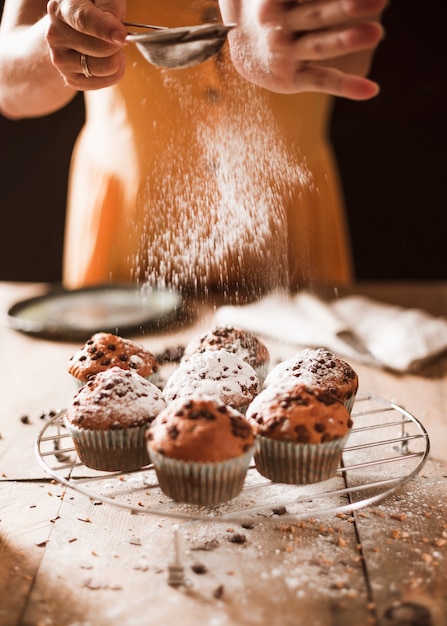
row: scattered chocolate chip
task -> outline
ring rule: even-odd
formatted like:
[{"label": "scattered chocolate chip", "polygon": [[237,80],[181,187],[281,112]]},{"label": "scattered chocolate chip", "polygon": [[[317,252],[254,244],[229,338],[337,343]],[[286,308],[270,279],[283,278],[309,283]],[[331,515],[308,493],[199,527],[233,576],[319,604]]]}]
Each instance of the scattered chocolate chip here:
[{"label": "scattered chocolate chip", "polygon": [[278,506],[280,507],[273,508],[272,511],[273,514],[279,516],[285,515],[288,513],[286,507],[284,506]]},{"label": "scattered chocolate chip", "polygon": [[224,591],[224,587],[223,585],[219,585],[213,592],[213,594],[214,598],[219,599],[220,599],[223,597]]},{"label": "scattered chocolate chip", "polygon": [[232,543],[240,544],[244,544],[247,540],[245,535],[238,533],[236,533],[228,537],[228,541]]},{"label": "scattered chocolate chip", "polygon": [[191,566],[192,571],[197,574],[200,575],[207,573],[208,570],[207,569],[205,565],[200,563],[196,563]]},{"label": "scattered chocolate chip", "polygon": [[23,415],[22,417],[21,415],[20,421],[24,424],[30,424],[30,420],[28,415]]}]

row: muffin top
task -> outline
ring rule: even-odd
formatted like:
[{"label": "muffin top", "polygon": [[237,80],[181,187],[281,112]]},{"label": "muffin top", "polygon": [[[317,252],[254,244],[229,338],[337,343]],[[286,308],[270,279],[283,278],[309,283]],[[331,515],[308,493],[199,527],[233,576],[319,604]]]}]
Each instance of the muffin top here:
[{"label": "muffin top", "polygon": [[164,395],[167,401],[171,401],[179,397],[195,394],[206,395],[217,398],[223,403],[237,408],[248,405],[259,392],[259,380],[254,370],[250,365],[235,354],[222,350],[210,350],[194,354],[187,361],[183,361],[168,379],[164,388]]},{"label": "muffin top", "polygon": [[186,345],[183,358],[184,360],[188,360],[194,354],[212,350],[218,350],[222,349],[235,354],[248,363],[255,369],[267,365],[270,359],[270,357],[267,347],[253,334],[245,330],[228,325],[221,325],[214,327],[201,335],[194,338]]},{"label": "muffin top", "polygon": [[239,412],[211,397],[190,395],[189,397],[179,398],[167,406],[152,423],[147,433],[149,449],[170,458],[180,460],[206,463],[223,461],[242,456],[253,446],[254,438],[251,426]]},{"label": "muffin top", "polygon": [[352,421],[349,412],[343,404],[327,391],[316,388],[311,388],[303,384],[298,384],[294,386],[278,384],[267,388],[260,393],[247,410],[246,419],[251,423],[255,433],[268,438],[283,441],[290,441],[295,443],[316,444],[339,439],[346,435],[352,426]]},{"label": "muffin top", "polygon": [[325,348],[306,349],[298,353],[290,359],[279,364],[271,370],[265,381],[265,387],[289,380],[294,384],[301,383],[316,387],[329,392],[342,402],[354,396],[358,389],[358,376],[349,364],[334,355]]},{"label": "muffin top", "polygon": [[166,407],[166,403],[160,390],[152,383],[132,371],[124,370],[119,367],[113,367],[103,372],[100,372],[83,386],[76,394],[67,410],[65,417],[67,422],[79,428],[97,430],[120,429],[144,425],[150,422]]},{"label": "muffin top", "polygon": [[130,340],[106,332],[97,332],[70,359],[68,369],[69,373],[79,380],[84,382],[99,372],[117,366],[125,370],[132,370],[146,378],[156,373],[159,369],[159,365],[154,355],[142,346],[136,344]]}]

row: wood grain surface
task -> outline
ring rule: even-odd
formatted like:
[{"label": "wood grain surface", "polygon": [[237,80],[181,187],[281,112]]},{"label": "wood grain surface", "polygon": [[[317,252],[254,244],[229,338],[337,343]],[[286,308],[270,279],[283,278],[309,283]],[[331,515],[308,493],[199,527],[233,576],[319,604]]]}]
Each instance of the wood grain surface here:
[{"label": "wood grain surface", "polygon": [[[403,406],[423,422],[431,440],[431,454],[419,475],[389,497],[365,508],[331,515],[315,515],[294,523],[281,508],[253,518],[251,525],[215,520],[192,522],[161,515],[138,514],[88,497],[53,480],[37,461],[34,444],[50,413],[67,405],[76,390],[67,372],[67,363],[77,344],[36,339],[9,329],[5,321],[0,327],[0,587],[0,626],[132,626],[168,624],[223,626],[330,626],[445,626],[447,620],[447,362],[443,358],[418,375],[398,375],[352,362],[364,390]],[[447,284],[357,285],[354,291],[408,306],[419,306],[442,316],[447,310]],[[213,303],[199,306],[195,320],[177,329],[135,338],[156,353],[182,344],[212,323]],[[0,283],[0,309],[4,313],[13,302],[44,290],[46,286]],[[174,532],[178,533],[186,584],[178,589],[168,584],[169,566],[174,560]],[[267,343],[274,359],[284,359],[296,352],[296,347]],[[162,370],[167,377],[171,366]]]}]

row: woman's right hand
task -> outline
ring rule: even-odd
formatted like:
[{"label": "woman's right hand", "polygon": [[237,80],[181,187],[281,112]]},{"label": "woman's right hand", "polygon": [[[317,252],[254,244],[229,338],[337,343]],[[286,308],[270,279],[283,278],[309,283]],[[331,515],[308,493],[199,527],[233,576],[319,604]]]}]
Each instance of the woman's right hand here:
[{"label": "woman's right hand", "polygon": [[126,0],[98,0],[94,3],[90,0],[49,0],[47,7],[47,18],[46,39],[52,63],[64,79],[65,84],[76,91],[96,90],[116,84],[123,76],[125,71],[125,57],[122,50],[126,43],[127,28],[122,24],[126,9]]}]

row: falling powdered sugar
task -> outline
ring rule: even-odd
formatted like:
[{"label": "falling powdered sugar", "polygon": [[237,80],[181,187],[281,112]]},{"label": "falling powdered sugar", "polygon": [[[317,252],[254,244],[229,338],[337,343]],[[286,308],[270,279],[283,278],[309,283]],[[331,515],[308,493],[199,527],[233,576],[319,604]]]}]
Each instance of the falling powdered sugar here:
[{"label": "falling powdered sugar", "polygon": [[[268,96],[253,85],[244,84],[245,96],[233,98],[215,93],[216,103],[211,106],[209,98],[197,98],[196,92],[185,90],[184,82],[178,84],[169,72],[166,76],[167,89],[178,89],[183,111],[190,124],[183,129],[177,127],[170,141],[156,147],[160,152],[159,158],[147,181],[146,196],[152,199],[145,210],[145,224],[140,236],[140,250],[134,260],[135,274],[139,281],[154,285],[188,286],[201,290],[209,288],[225,289],[229,285],[250,292],[288,285],[288,234],[287,207],[302,189],[313,186],[311,174],[286,144],[267,101]],[[238,83],[227,87],[228,91],[240,89]]]}]

